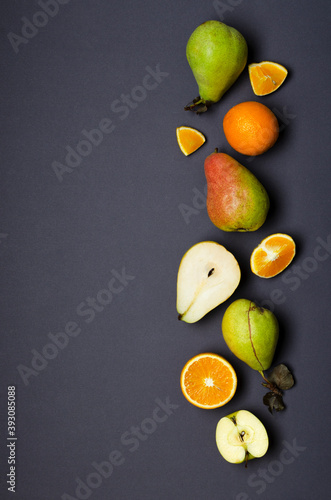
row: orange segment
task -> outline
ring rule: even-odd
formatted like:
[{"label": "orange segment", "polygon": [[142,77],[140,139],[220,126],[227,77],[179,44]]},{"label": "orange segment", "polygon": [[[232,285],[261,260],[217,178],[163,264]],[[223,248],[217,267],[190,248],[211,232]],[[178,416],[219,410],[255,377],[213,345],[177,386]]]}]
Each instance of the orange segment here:
[{"label": "orange segment", "polygon": [[179,146],[182,152],[187,156],[191,154],[201,147],[204,143],[206,139],[204,135],[196,129],[190,127],[183,126],[176,128],[176,132],[177,140]]},{"label": "orange segment", "polygon": [[234,396],[237,385],[237,379],[235,371],[229,362],[221,356],[211,353],[203,353],[194,357],[187,362],[182,371],[180,381],[182,391],[187,400],[194,405],[206,409],[213,409],[225,405]]},{"label": "orange segment", "polygon": [[250,81],[255,95],[260,96],[268,95],[276,90],[281,86],[285,79],[288,73],[287,69],[283,66],[277,63],[272,62],[268,61],[264,61],[260,63],[253,63],[248,66]]},{"label": "orange segment", "polygon": [[264,278],[270,278],[275,276],[281,272],[290,264],[294,257],[296,248],[294,240],[288,235],[277,233],[269,236],[262,241],[258,247],[254,249],[251,256],[250,263],[252,272],[258,276]]}]

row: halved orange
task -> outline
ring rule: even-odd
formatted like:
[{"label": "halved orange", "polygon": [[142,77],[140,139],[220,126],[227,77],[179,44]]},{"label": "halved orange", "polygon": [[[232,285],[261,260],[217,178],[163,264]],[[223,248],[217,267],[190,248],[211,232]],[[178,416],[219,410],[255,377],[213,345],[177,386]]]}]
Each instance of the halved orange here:
[{"label": "halved orange", "polygon": [[229,402],[236,392],[237,382],[237,376],[231,364],[225,358],[213,353],[201,353],[189,360],[185,365],[181,373],[180,382],[181,388],[184,395],[187,400],[194,405],[206,409],[213,409],[224,405]]},{"label": "halved orange", "polygon": [[260,96],[268,95],[276,90],[281,86],[285,79],[288,73],[287,69],[283,66],[277,63],[272,62],[268,61],[264,61],[259,63],[253,63],[248,66],[249,74],[250,81],[255,95]]},{"label": "halved orange", "polygon": [[187,156],[191,154],[201,147],[205,142],[205,136],[199,131],[190,127],[182,126],[177,128],[176,129],[177,142],[182,152]]},{"label": "halved orange", "polygon": [[294,241],[289,235],[278,233],[269,236],[262,241],[257,248],[255,248],[251,255],[250,264],[252,272],[258,276],[264,278],[270,278],[275,276],[284,270],[291,262],[295,256],[296,246]]}]

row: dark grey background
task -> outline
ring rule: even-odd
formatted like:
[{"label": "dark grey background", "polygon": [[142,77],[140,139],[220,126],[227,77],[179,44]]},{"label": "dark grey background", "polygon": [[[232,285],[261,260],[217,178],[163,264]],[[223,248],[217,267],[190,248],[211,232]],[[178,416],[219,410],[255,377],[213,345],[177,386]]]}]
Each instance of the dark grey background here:
[{"label": "dark grey background", "polygon": [[[106,461],[113,450],[120,450],[125,461],[86,496],[92,499],[161,499],[325,499],[329,488],[330,453],[329,449],[330,269],[329,249],[324,261],[316,261],[320,237],[325,243],[330,233],[330,132],[328,110],[330,72],[329,1],[222,1],[228,8],[216,10],[212,1],[184,0],[178,2],[86,0],[69,0],[16,54],[6,35],[10,32],[20,35],[24,16],[30,20],[41,9],[36,1],[1,1],[1,200],[2,212],[0,232],[1,276],[1,498],[13,497],[6,491],[6,386],[17,385],[17,500],[45,500],[76,497],[76,477],[84,481],[94,471],[92,463]],[[192,31],[207,19],[218,19],[240,30],[249,44],[249,63],[270,60],[284,64],[289,70],[288,80],[278,91],[264,98],[254,97],[246,70],[218,104],[201,118],[183,111],[183,106],[199,93],[185,56],[185,45]],[[271,306],[281,323],[281,337],[274,362],[286,362],[295,373],[296,387],[285,395],[286,411],[272,417],[262,403],[261,377],[229,352],[222,338],[220,325],[223,313],[231,301],[242,296]],[[254,172],[269,191],[272,205],[267,221],[258,232],[245,234],[223,233],[210,222],[202,199],[194,200],[194,189],[205,190],[203,161],[217,147],[239,160]],[[242,281],[232,298],[193,326],[178,322],[175,305],[177,269],[182,255],[191,245],[207,239],[220,242],[236,255],[242,270]],[[218,352],[232,363],[238,375],[238,392],[226,407],[206,412],[189,404],[182,395],[178,380],[184,363],[195,354],[206,351]],[[259,100],[275,111],[283,128],[279,140],[269,152],[250,161],[230,148],[223,134],[222,119],[231,106],[246,100]],[[252,411],[264,422],[270,436],[270,449],[264,458],[249,462],[248,469],[225,462],[218,452],[214,437],[216,425],[221,417],[242,408]],[[297,257],[287,273],[266,281],[258,278],[249,271],[250,252],[266,236],[275,232],[289,232],[297,243]],[[75,147],[84,138],[81,131],[95,129],[103,118],[111,119],[116,128],[60,182],[52,169],[53,161],[64,162],[67,146]],[[31,375],[26,386],[18,372],[18,365],[31,366],[33,348],[40,352],[49,341],[48,332],[59,333],[69,321],[77,323],[82,331],[37,375]],[[123,271],[135,278],[89,323],[75,311],[81,303],[106,288],[114,270]],[[130,94],[157,65],[168,75],[126,116],[111,109],[122,94]],[[149,426],[158,399],[179,406],[135,447],[121,442],[133,426]],[[195,126],[207,136],[207,144],[192,156],[185,158],[177,146],[175,128],[181,125]],[[282,451],[295,440],[301,450],[291,463],[281,463]],[[180,210],[182,203],[192,207],[199,202],[187,224]],[[263,469],[269,476],[259,486],[251,484]],[[278,304],[269,303],[271,294],[282,296]]]}]

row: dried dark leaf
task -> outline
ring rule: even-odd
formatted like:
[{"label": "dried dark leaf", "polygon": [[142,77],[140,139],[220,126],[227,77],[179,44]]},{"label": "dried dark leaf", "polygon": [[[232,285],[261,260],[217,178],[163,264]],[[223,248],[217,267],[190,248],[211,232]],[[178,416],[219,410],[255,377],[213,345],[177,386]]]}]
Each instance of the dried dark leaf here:
[{"label": "dried dark leaf", "polygon": [[269,392],[265,394],[263,398],[263,404],[269,407],[269,411],[272,413],[273,404],[275,396],[275,394],[271,392]]},{"label": "dried dark leaf", "polygon": [[268,377],[269,381],[276,384],[281,390],[287,390],[291,388],[294,384],[294,380],[292,375],[290,371],[284,364],[279,364],[281,365],[276,366]]},{"label": "dried dark leaf", "polygon": [[285,406],[281,395],[273,393],[274,392],[267,392],[263,398],[263,403],[267,406],[268,406],[269,411],[272,413],[273,410],[278,411],[276,412],[281,411],[285,409]]}]

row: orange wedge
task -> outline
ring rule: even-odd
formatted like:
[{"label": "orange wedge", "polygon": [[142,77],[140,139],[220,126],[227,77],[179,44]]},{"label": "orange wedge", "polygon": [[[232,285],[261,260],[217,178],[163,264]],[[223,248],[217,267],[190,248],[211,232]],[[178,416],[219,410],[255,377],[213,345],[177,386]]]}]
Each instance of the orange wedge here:
[{"label": "orange wedge", "polygon": [[195,406],[206,409],[213,409],[225,405],[235,395],[237,384],[237,376],[231,364],[225,359],[217,354],[209,353],[203,353],[194,357],[187,362],[184,367],[181,374],[180,383],[182,391],[186,399]]},{"label": "orange wedge", "polygon": [[288,73],[287,69],[283,66],[279,64],[272,62],[268,61],[264,61],[260,63],[253,63],[248,66],[250,81],[255,95],[260,96],[268,95],[276,90],[281,86],[285,79]]},{"label": "orange wedge", "polygon": [[292,261],[295,255],[296,248],[294,240],[288,235],[279,233],[277,234],[273,234],[264,239],[257,248],[255,248],[251,255],[250,264],[252,272],[258,276],[264,278],[270,278],[275,276],[284,270]]},{"label": "orange wedge", "polygon": [[177,140],[179,146],[182,152],[187,156],[191,154],[201,147],[205,142],[205,137],[202,133],[195,129],[190,127],[183,126],[176,128],[176,132]]}]

